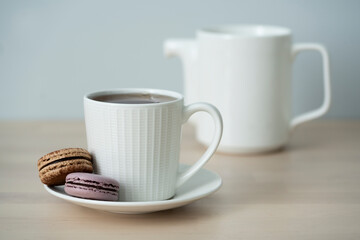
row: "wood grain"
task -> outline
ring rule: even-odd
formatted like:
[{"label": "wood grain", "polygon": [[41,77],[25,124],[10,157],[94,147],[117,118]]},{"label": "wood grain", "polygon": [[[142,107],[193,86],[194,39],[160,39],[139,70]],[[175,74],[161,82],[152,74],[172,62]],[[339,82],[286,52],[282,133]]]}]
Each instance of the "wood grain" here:
[{"label": "wood grain", "polygon": [[[288,146],[282,151],[262,155],[250,156],[229,155],[217,153],[205,167],[220,174],[224,182],[223,187],[216,193],[187,206],[167,211],[141,215],[123,215],[97,211],[73,205],[49,195],[43,188],[38,177],[36,162],[41,156],[51,151],[65,147],[86,147],[86,137],[83,122],[0,122],[0,239],[98,239],[218,239],[360,239],[360,121],[319,121],[300,126],[294,133]],[[181,161],[187,163],[192,163],[201,155],[205,148],[196,142],[193,134],[194,130],[192,126],[186,125],[183,133]]]}]

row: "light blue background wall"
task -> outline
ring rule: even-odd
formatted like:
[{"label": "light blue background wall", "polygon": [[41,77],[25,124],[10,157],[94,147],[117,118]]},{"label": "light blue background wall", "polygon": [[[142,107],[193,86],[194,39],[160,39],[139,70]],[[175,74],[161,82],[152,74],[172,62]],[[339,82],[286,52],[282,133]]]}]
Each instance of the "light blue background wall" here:
[{"label": "light blue background wall", "polygon": [[[85,93],[102,89],[124,87],[146,87],[168,89],[182,92],[182,68],[178,59],[165,60],[162,53],[162,41],[168,37],[193,37],[196,29],[206,26],[234,23],[254,23],[286,26],[294,31],[294,42],[319,42],[325,44],[331,54],[333,95],[333,103],[327,117],[346,118],[360,118],[360,1],[332,1],[328,0],[314,1],[256,1],[252,0],[234,1],[195,1],[191,0],[173,1],[9,1],[0,0],[0,119],[74,119],[83,117],[82,97]],[[319,106],[322,100],[322,77],[320,56],[314,53],[305,53],[300,55],[295,64],[294,71],[294,114]]]}]

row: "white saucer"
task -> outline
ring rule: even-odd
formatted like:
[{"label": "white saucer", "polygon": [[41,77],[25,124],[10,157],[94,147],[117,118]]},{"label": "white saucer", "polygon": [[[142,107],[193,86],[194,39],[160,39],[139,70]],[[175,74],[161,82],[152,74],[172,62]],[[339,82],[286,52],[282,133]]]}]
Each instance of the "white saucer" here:
[{"label": "white saucer", "polygon": [[[64,191],[64,186],[55,186],[49,187],[44,185],[45,189],[51,194],[57,197],[78,205],[99,210],[117,213],[136,214],[152,212],[170,209],[180,207],[205,197],[217,191],[222,186],[222,180],[219,175],[211,171],[204,169],[199,170],[192,178],[178,189],[175,196],[169,200],[142,202],[122,202],[118,201],[116,202],[92,200],[74,197],[67,195]],[[180,164],[180,171],[183,171],[189,167],[188,165]]]}]

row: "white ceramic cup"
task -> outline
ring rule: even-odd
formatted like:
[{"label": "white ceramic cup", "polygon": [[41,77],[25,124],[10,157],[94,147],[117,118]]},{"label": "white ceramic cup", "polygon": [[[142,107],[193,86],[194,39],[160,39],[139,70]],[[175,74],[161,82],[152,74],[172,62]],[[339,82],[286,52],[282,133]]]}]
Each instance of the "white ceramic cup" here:
[{"label": "white ceramic cup", "polygon": [[[172,91],[149,89],[117,89],[113,90],[97,92],[89,94],[84,97],[84,108],[88,149],[94,158],[95,172],[116,179],[120,184],[119,201],[152,201],[169,199],[174,196],[176,189],[194,175],[211,157],[216,151],[222,135],[222,119],[218,110],[212,105],[205,103],[196,103],[184,106],[182,95]],[[186,122],[191,115],[199,111],[210,113],[216,125],[212,143],[200,159],[191,167],[187,171],[180,174],[178,172],[181,132],[182,124]],[[100,101],[93,99],[99,96],[115,94],[154,94],[172,97],[174,100],[159,103],[141,104],[123,104]]]},{"label": "white ceramic cup", "polygon": [[[326,113],[330,105],[330,83],[329,58],[326,50],[322,45],[313,43],[292,44],[292,34],[290,30],[282,27],[255,25],[235,25],[233,26],[222,26],[198,30],[196,39],[169,39],[164,44],[164,51],[166,56],[179,56],[183,61],[185,81],[185,101],[205,101],[216,105],[221,112],[224,122],[224,133],[219,147],[219,151],[231,153],[256,153],[270,151],[282,147],[288,142],[291,130],[299,124],[319,117]],[[323,60],[323,70],[324,98],[322,106],[317,109],[292,118],[291,85],[292,66],[296,55],[300,52],[309,50],[319,51]],[[202,116],[196,121],[197,129],[197,139],[205,145],[209,144],[211,123]]]}]

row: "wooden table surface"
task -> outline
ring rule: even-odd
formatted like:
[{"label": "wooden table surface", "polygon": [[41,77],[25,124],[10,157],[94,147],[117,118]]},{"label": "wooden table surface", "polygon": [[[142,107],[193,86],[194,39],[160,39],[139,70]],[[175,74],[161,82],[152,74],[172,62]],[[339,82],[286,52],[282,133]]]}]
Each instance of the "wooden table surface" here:
[{"label": "wooden table surface", "polygon": [[[264,155],[250,156],[229,155],[217,153],[205,167],[216,172],[223,178],[223,186],[218,192],[184,207],[160,212],[138,215],[124,215],[93,210],[68,203],[47,193],[38,179],[37,164],[38,158],[53,150],[65,147],[86,147],[85,129],[82,122],[0,122],[0,239],[167,239],[288,239],[360,239],[360,121],[328,121],[314,122],[301,126],[295,131],[287,148],[283,151]],[[192,126],[184,126],[181,161],[190,164],[205,150],[195,140]]]}]

